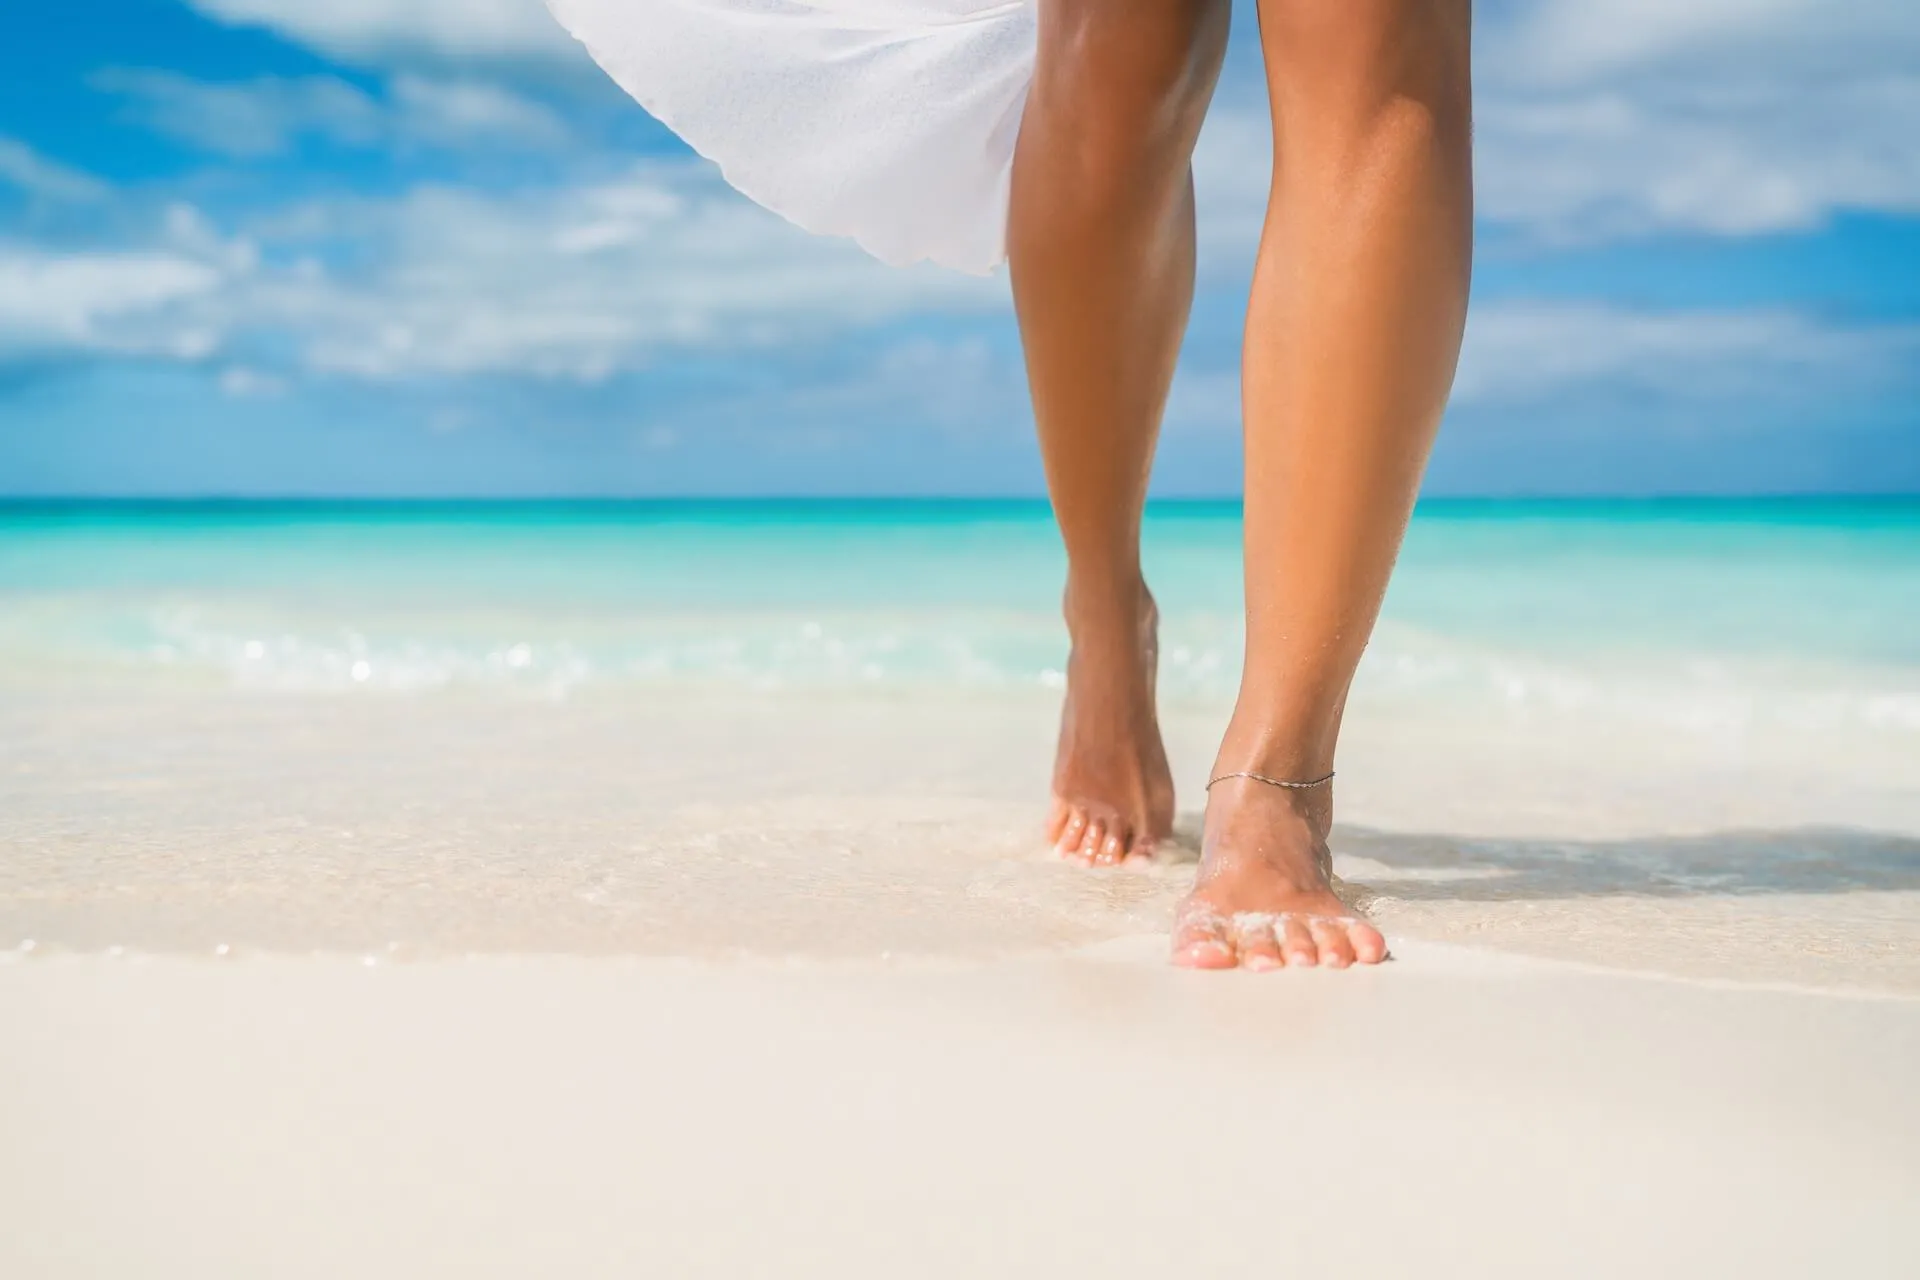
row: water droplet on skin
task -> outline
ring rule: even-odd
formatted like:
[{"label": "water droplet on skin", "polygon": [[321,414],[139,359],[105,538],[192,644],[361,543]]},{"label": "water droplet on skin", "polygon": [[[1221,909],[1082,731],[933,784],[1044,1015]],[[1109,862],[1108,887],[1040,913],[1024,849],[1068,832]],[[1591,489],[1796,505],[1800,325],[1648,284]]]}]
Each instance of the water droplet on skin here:
[{"label": "water droplet on skin", "polygon": [[350,672],[352,679],[357,682],[364,682],[369,679],[371,672],[370,664],[364,660],[357,660],[352,665]]},{"label": "water droplet on skin", "polygon": [[37,945],[36,941],[32,939],[25,939],[20,942],[18,949],[22,952],[31,952],[35,950]]},{"label": "water droplet on skin", "polygon": [[214,951],[214,955],[223,957],[229,954],[231,949],[229,944],[222,943],[215,946]]}]

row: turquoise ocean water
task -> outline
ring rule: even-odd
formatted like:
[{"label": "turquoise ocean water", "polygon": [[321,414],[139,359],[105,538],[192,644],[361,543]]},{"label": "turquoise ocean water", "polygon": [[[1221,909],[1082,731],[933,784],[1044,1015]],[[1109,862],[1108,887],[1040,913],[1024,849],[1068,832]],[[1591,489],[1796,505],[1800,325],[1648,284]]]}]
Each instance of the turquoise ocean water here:
[{"label": "turquoise ocean water", "polygon": [[[14,687],[131,681],[352,697],[486,689],[562,698],[612,686],[1057,688],[1066,644],[1057,609],[1063,563],[1045,507],[1038,502],[666,501],[623,503],[16,503],[0,505],[0,682]],[[1439,698],[1462,707],[1634,707],[1680,717],[1807,715],[1920,735],[1920,501],[1433,502],[1420,507],[1360,687],[1366,696]],[[1168,503],[1153,507],[1147,526],[1148,573],[1163,606],[1166,696],[1208,702],[1230,698],[1239,662],[1239,509],[1233,503]]]}]

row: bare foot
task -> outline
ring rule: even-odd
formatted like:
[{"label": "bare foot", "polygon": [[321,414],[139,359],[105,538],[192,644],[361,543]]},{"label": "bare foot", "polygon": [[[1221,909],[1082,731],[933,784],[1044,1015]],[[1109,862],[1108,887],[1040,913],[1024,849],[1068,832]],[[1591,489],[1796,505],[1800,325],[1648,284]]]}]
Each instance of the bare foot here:
[{"label": "bare foot", "polygon": [[1201,862],[1194,889],[1178,910],[1172,942],[1172,961],[1183,967],[1217,969],[1240,967],[1252,970],[1321,965],[1334,968],[1379,963],[1388,953],[1382,934],[1355,914],[1331,889],[1331,855],[1325,839],[1331,824],[1331,798],[1325,788],[1307,791],[1278,788],[1247,779],[1221,780],[1209,794]]},{"label": "bare foot", "polygon": [[1174,809],[1173,783],[1158,726],[1155,705],[1158,615],[1151,596],[1142,584],[1122,600],[1106,600],[1068,588],[1066,615],[1073,643],[1053,780],[1053,800],[1045,830],[1058,855],[1085,866],[1115,865],[1131,857],[1150,856],[1155,845],[1171,832]]}]

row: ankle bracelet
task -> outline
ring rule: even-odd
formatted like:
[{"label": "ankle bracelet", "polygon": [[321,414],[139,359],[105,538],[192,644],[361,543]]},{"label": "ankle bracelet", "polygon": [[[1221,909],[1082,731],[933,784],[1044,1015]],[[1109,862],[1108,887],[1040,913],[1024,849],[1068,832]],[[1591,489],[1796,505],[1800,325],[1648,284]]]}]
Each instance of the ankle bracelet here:
[{"label": "ankle bracelet", "polygon": [[1215,784],[1233,778],[1244,778],[1275,787],[1290,789],[1308,789],[1324,785],[1331,782],[1336,775],[1331,771],[1319,778],[1303,781],[1275,779],[1256,772],[1246,771],[1237,771],[1218,775],[1210,779],[1204,790],[1210,791]]}]

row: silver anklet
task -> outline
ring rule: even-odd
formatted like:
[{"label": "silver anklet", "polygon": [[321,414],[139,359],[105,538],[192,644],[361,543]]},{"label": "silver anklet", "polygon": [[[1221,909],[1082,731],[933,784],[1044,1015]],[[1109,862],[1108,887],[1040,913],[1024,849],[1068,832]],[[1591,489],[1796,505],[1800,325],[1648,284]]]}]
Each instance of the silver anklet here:
[{"label": "silver anklet", "polygon": [[1250,771],[1239,771],[1221,774],[1210,779],[1204,790],[1209,791],[1217,783],[1233,778],[1245,778],[1275,787],[1290,789],[1308,789],[1324,785],[1334,780],[1335,773],[1331,771],[1322,777],[1305,781],[1281,780]]}]

